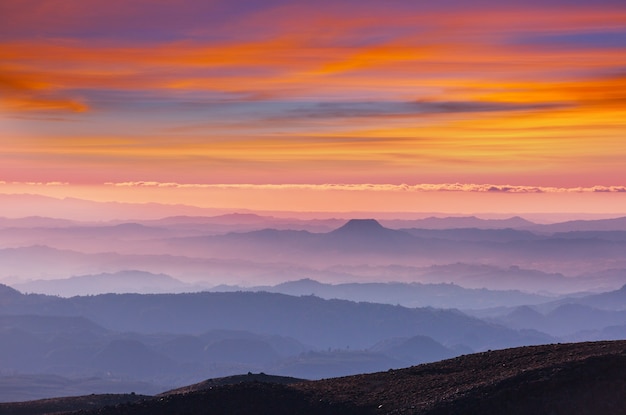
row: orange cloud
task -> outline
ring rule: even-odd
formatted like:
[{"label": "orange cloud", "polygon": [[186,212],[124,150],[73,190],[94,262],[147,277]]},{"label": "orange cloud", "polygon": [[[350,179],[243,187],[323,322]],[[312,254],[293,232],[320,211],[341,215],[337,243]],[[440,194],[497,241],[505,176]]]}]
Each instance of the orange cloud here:
[{"label": "orange cloud", "polygon": [[53,86],[46,82],[39,77],[32,75],[4,73],[0,72],[0,108],[8,109],[12,111],[37,110],[67,110],[75,112],[81,112],[86,110],[87,106],[78,100],[63,96],[63,94],[55,94]]},{"label": "orange cloud", "polygon": [[[260,97],[285,96],[289,97],[342,96],[349,94],[370,97],[385,93],[392,98],[413,93],[416,98],[436,93],[455,94],[444,86],[451,78],[466,77],[461,83],[476,83],[486,79],[521,78],[536,79],[572,68],[595,70],[611,69],[626,64],[626,51],[582,48],[555,49],[549,46],[499,43],[513,34],[530,30],[549,33],[625,27],[626,13],[620,11],[567,9],[548,9],[538,13],[521,10],[469,11],[454,13],[399,13],[391,8],[379,10],[375,18],[370,14],[335,8],[325,14],[312,11],[308,6],[296,5],[269,10],[238,21],[235,26],[243,34],[242,38],[223,41],[169,41],[131,44],[109,40],[81,40],[13,41],[0,43],[0,57],[6,67],[22,77],[29,76],[36,82],[50,84],[70,109],[78,110],[80,101],[62,91],[85,88],[151,90],[218,91]],[[419,35],[406,30],[389,39],[362,44],[359,40],[364,31],[392,30],[396,27],[417,28],[424,32]],[[246,31],[258,26],[273,28],[258,40],[245,37]],[[45,107],[46,99],[39,94],[38,100],[33,97],[32,101]],[[84,7],[66,9],[79,14],[88,12]],[[65,108],[61,103],[48,98],[51,107]]]},{"label": "orange cloud", "polygon": [[[149,178],[160,183],[232,181],[277,182],[287,177],[300,182],[466,182],[490,183],[495,173],[502,183],[567,184],[580,180],[587,188],[596,183],[617,184],[626,173],[623,161],[626,112],[626,77],[613,75],[626,67],[625,48],[549,43],[552,35],[625,30],[626,12],[599,8],[514,9],[403,12],[390,6],[350,8],[340,4],[322,9],[298,2],[246,14],[215,25],[176,24],[175,36],[144,38],[94,30],[84,37],[75,35],[89,25],[81,17],[96,15],[84,2],[69,1],[66,8],[34,7],[32,20],[23,12],[19,25],[36,33],[35,21],[58,37],[12,36],[0,42],[0,102],[16,121],[34,111],[87,112],[62,116],[86,122],[51,126],[41,118],[31,124],[16,122],[9,139],[2,143],[2,154],[11,154],[10,174],[34,177],[43,170],[63,180],[131,182]],[[137,16],[142,7],[117,0],[111,7],[98,0],[96,7],[106,8],[105,16]],[[151,22],[137,21],[138,27],[111,18],[110,24],[133,33]],[[176,2],[165,0],[151,3],[157,9]],[[60,21],[69,24],[64,33]]]},{"label": "orange cloud", "polygon": [[[28,88],[29,94],[24,94],[24,89],[6,89],[6,96],[30,96],[32,101],[49,102],[64,108],[54,100],[45,98],[41,92],[52,90],[63,98],[65,90],[86,88],[154,91],[158,90],[215,91],[246,94],[250,96],[323,97],[375,96],[384,93],[390,98],[406,97],[411,94],[416,98],[443,95],[443,100],[452,100],[468,96],[462,91],[483,88],[482,100],[505,98],[503,93],[498,93],[498,85],[474,79],[453,81],[446,79],[468,71],[481,70],[481,78],[520,75],[524,73],[536,77],[543,71],[554,71],[582,57],[564,54],[506,51],[495,48],[484,48],[480,53],[468,54],[453,46],[432,47],[391,45],[346,50],[313,47],[286,40],[274,40],[256,43],[212,46],[186,43],[160,45],[151,49],[107,47],[96,48],[78,45],[38,45],[24,44],[4,45],[0,50],[0,55],[15,74],[12,81],[37,86]],[[609,68],[626,62],[626,52],[601,52],[585,54],[595,69]],[[522,97],[523,89],[511,84],[507,92],[511,97],[505,101],[528,102],[533,98],[541,98],[536,87],[530,99]],[[76,110],[87,105],[68,95],[64,100],[67,108]],[[522,61],[535,62],[532,66],[501,63],[514,62],[516,57]],[[266,71],[256,76],[241,71]],[[222,73],[214,72],[223,67],[228,71]],[[29,71],[16,72],[25,66]],[[385,75],[386,70],[395,76]]]}]

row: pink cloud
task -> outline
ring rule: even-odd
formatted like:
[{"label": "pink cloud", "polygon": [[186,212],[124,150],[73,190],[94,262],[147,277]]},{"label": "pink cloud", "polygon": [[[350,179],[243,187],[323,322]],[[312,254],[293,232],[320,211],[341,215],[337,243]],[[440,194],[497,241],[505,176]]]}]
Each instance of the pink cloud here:
[{"label": "pink cloud", "polygon": [[106,186],[123,187],[194,188],[221,189],[262,190],[301,190],[324,191],[361,191],[384,192],[440,192],[515,193],[626,193],[626,186],[603,186],[599,185],[590,187],[559,187],[477,184],[450,183],[446,184],[419,184],[415,185],[397,184],[203,184],[167,183],[152,181],[132,181],[134,182],[105,183]]}]

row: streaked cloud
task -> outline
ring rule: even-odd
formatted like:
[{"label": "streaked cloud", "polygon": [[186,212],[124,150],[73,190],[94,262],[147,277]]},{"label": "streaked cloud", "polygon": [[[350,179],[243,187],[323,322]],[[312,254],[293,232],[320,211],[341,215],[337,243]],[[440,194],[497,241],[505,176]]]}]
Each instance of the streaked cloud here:
[{"label": "streaked cloud", "polygon": [[[114,24],[129,32],[124,40],[111,35],[115,30],[83,36],[89,29],[84,22],[86,16],[102,24],[105,16],[131,16],[144,12],[165,18],[175,3],[165,1],[148,8],[144,1],[129,5],[119,1],[109,5],[99,2],[89,8],[72,0],[66,8],[56,9],[45,2],[32,1],[6,8],[6,16],[22,22],[19,28],[13,23],[4,30],[21,30],[30,23],[34,33],[60,21],[59,35],[34,39],[23,34],[0,43],[1,72],[11,74],[10,84],[27,88],[6,88],[3,95],[9,100],[25,104],[12,108],[73,110],[91,108],[89,89],[162,91],[170,93],[163,100],[175,99],[182,92],[211,91],[258,98],[314,99],[362,97],[396,99],[411,93],[414,99],[451,100],[441,81],[452,78],[466,84],[511,77],[535,78],[558,73],[563,78],[573,71],[601,71],[626,65],[626,54],[622,48],[588,47],[555,49],[549,38],[588,36],[596,40],[599,30],[626,28],[626,11],[595,7],[583,10],[546,8],[539,13],[523,8],[497,8],[487,13],[483,9],[461,8],[452,11],[426,7],[381,7],[369,2],[357,10],[346,7],[332,7],[322,11],[305,2],[269,2],[265,8],[242,3],[241,7],[225,7],[217,2],[206,7],[195,1],[190,6],[212,21],[221,13],[233,13],[237,18],[231,27],[223,23],[207,29],[191,13],[184,15],[201,36],[183,36],[177,23],[159,27],[148,25],[154,35],[150,42],[136,35],[137,23],[124,18]],[[101,9],[103,21],[95,17],[94,11]],[[159,33],[180,33],[174,39]]]},{"label": "streaked cloud", "polygon": [[0,181],[0,185],[21,186],[30,186],[34,187],[45,186],[70,186],[70,183],[66,182],[14,182]]},{"label": "streaked cloud", "polygon": [[485,192],[504,193],[626,193],[626,186],[600,186],[567,188],[532,186],[497,185],[489,184],[463,184],[459,183],[447,184],[423,184],[411,185],[403,184],[399,185],[389,184],[196,184],[166,183],[151,181],[139,181],[135,182],[105,183],[106,186],[123,187],[147,187],[217,189],[273,190],[300,190],[323,191],[355,191],[378,192],[476,192],[481,193]]},{"label": "streaked cloud", "polygon": [[[380,1],[280,0],[254,1],[188,0],[183,8],[178,1],[67,0],[61,3],[44,0],[0,3],[0,165],[4,167],[0,180],[37,183],[56,182],[96,185],[105,182],[156,189],[202,188],[189,183],[248,183],[252,186],[279,186],[280,182],[313,183],[309,189],[477,193],[620,193],[626,172],[626,43],[626,3],[610,0],[591,3],[550,0],[408,2],[399,0]],[[420,185],[406,188],[398,183],[457,183],[511,183],[515,185]],[[321,183],[356,183],[336,187]]]}]

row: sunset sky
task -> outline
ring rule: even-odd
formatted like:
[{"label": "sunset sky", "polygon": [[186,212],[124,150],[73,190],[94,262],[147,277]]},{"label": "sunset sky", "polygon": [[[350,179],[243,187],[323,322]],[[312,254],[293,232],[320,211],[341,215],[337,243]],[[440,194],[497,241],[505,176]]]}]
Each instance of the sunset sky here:
[{"label": "sunset sky", "polygon": [[29,193],[110,201],[181,203],[209,207],[275,210],[497,212],[583,212],[626,213],[626,5],[624,1],[541,0],[509,1],[305,0],[22,0],[0,2],[0,193]]}]

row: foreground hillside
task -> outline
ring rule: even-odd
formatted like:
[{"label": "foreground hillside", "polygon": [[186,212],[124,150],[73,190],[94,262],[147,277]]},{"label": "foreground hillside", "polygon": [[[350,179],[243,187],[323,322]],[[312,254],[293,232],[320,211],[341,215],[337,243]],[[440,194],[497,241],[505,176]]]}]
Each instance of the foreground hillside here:
[{"label": "foreground hillside", "polygon": [[[94,409],[85,409],[72,412],[80,415],[167,414],[362,414],[454,414],[498,413],[515,414],[543,413],[558,414],[626,414],[626,341],[544,345],[485,352],[399,370],[292,384],[268,383],[252,376],[253,381],[246,382],[245,377],[239,378],[240,383],[221,386],[213,382],[177,391],[166,393],[132,403],[125,397],[120,401],[126,403]],[[0,410],[2,414],[44,413],[41,402],[15,404],[1,404]],[[71,400],[65,399],[64,404],[69,411]]]}]

